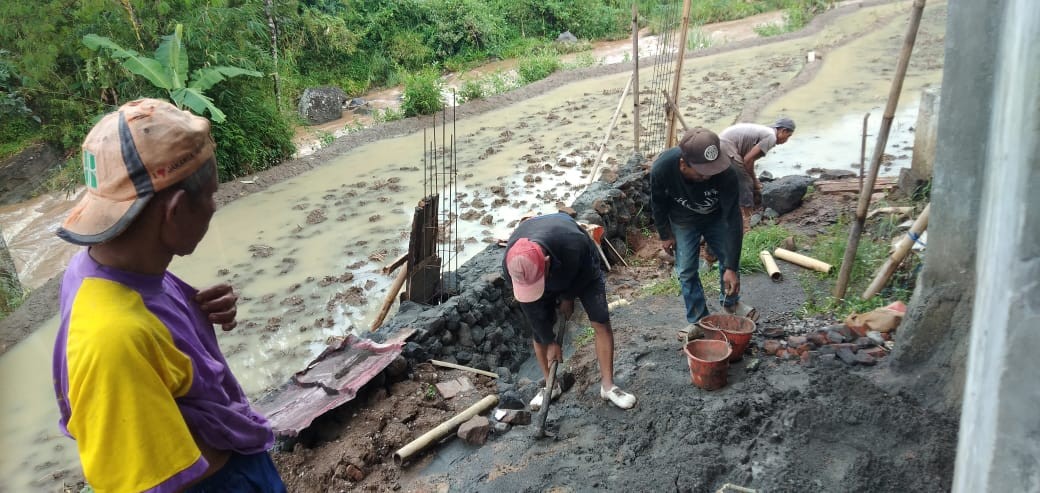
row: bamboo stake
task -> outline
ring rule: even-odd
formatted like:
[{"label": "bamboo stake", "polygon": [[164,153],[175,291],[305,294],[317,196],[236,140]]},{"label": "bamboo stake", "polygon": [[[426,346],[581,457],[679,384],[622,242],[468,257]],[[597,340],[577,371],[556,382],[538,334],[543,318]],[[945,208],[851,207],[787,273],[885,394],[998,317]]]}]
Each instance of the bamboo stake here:
[{"label": "bamboo stake", "polygon": [[393,304],[394,300],[404,284],[407,277],[408,271],[407,265],[399,271],[400,272],[391,286],[386,298],[379,313],[371,326],[370,331],[376,331],[382,324],[390,309]]},{"label": "bamboo stake", "polygon": [[831,265],[814,258],[810,257],[781,248],[776,248],[773,253],[776,258],[790,262],[802,267],[821,272],[828,273],[832,269]]},{"label": "bamboo stake", "polygon": [[641,129],[640,123],[639,74],[639,51],[638,42],[639,38],[638,31],[638,21],[639,17],[638,10],[638,2],[633,1],[632,6],[632,26],[633,32],[632,36],[633,44],[633,118],[634,126],[633,130],[634,138],[634,149],[638,152],[640,147]]},{"label": "bamboo stake", "polygon": [[497,395],[492,394],[487,396],[460,413],[400,448],[393,455],[393,460],[399,466],[414,455],[454,431],[459,425],[480,414],[497,404],[499,400]]},{"label": "bamboo stake", "polygon": [[776,263],[771,254],[767,250],[762,250],[759,255],[767,273],[773,281],[782,281],[782,275]]},{"label": "bamboo stake", "polygon": [[430,359],[430,363],[436,366],[446,367],[449,368],[466,371],[495,378],[499,378],[498,374],[491,372],[470,367],[443,361]]},{"label": "bamboo stake", "polygon": [[614,248],[609,239],[604,238],[605,240],[604,242],[608,247],[615,255],[621,262],[625,267],[629,267],[629,265],[616,249]]},{"label": "bamboo stake", "polygon": [[390,264],[382,268],[381,271],[384,275],[392,272],[398,268],[407,261],[408,256],[407,252]]},{"label": "bamboo stake", "polygon": [[601,164],[600,161],[605,150],[608,141],[620,114],[626,96],[633,83],[634,74],[629,79],[622,93],[617,107],[613,115],[603,140],[601,143],[595,159],[593,168],[590,175],[589,184],[593,183],[596,177],[596,174]]},{"label": "bamboo stake", "polygon": [[[685,54],[691,7],[691,0],[684,0],[683,5],[683,10],[682,25],[680,35],[680,41],[678,49],[678,55],[672,87],[672,92],[673,100],[678,101],[679,88],[684,58]],[[666,148],[670,148],[674,146],[676,141],[675,136],[675,130],[676,114],[674,111],[669,118],[667,129],[667,143]]]},{"label": "bamboo stake", "polygon": [[678,108],[672,100],[666,91],[662,90],[666,103],[672,113],[678,120],[682,127],[684,134],[688,129],[688,127]]},{"label": "bamboo stake", "polygon": [[869,112],[864,115],[861,142],[861,154],[859,174],[859,189],[863,191],[863,185],[864,175],[866,146],[868,126],[868,121],[870,114]]},{"label": "bamboo stake", "polygon": [[927,228],[929,217],[930,203],[924,209],[912,225],[909,231],[900,241],[891,254],[879,270],[878,273],[862,295],[862,299],[866,300],[877,294],[890,278],[904,258],[908,255],[918,236]]},{"label": "bamboo stake", "polygon": [[859,242],[874,186],[878,173],[904,80],[925,4],[925,0],[914,0],[910,22],[898,62],[872,158],[870,170],[861,189],[856,214],[856,219],[852,224],[838,279],[833,293],[835,298],[843,299],[849,281]]}]

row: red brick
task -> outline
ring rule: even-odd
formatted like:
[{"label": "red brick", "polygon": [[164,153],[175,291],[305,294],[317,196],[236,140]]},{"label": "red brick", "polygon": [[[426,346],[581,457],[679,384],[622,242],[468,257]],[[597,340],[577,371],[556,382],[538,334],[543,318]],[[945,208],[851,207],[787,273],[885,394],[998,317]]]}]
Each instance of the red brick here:
[{"label": "red brick", "polygon": [[783,359],[787,352],[787,348],[781,348],[777,349],[775,353],[774,353],[776,357]]},{"label": "red brick", "polygon": [[364,472],[359,468],[352,464],[351,464],[346,467],[345,474],[350,479],[355,482],[359,482],[363,480],[366,476]]},{"label": "red brick", "polygon": [[801,355],[813,349],[813,346],[809,343],[805,343],[800,345],[795,348],[794,349],[797,354]]},{"label": "red brick", "polygon": [[817,346],[823,346],[831,343],[824,332],[815,332],[817,333],[810,334],[807,338],[808,340]]},{"label": "red brick", "polygon": [[815,366],[815,358],[812,351],[806,351],[801,353],[800,360],[801,364],[807,367],[811,367]]},{"label": "red brick", "polygon": [[782,345],[780,341],[772,340],[766,340],[763,345],[763,349],[766,354],[771,355],[777,354],[778,350],[781,349]]},{"label": "red brick", "polygon": [[792,336],[788,338],[788,347],[797,347],[804,344],[809,341],[805,336]]}]

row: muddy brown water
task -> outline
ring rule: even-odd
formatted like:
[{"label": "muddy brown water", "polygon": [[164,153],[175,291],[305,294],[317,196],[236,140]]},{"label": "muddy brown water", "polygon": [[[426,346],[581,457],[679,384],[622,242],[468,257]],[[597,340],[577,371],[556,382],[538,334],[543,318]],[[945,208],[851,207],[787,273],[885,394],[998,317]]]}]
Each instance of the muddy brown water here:
[{"label": "muddy brown water", "polygon": [[[317,353],[329,337],[368,326],[391,281],[378,270],[404,251],[412,209],[422,193],[422,133],[411,133],[355,147],[340,155],[302,158],[328,160],[323,165],[227,205],[219,211],[197,255],[175,261],[172,270],[197,286],[230,280],[242,294],[239,329],[219,337],[230,364],[248,393],[255,397],[284,380]],[[686,60],[680,105],[688,121],[721,130],[750,107],[757,107],[753,120],[767,122],[784,113],[800,122],[796,135],[759,164],[776,175],[804,172],[809,167],[846,167],[859,159],[859,122],[864,111],[876,111],[875,129],[905,26],[908,1],[854,10],[804,37]],[[460,261],[509,232],[510,224],[528,210],[553,211],[557,201],[570,202],[586,184],[588,168],[629,74],[618,73],[561,85],[517,103],[457,122],[460,213],[472,212],[477,217],[459,222]],[[52,320],[0,358],[0,398],[5,416],[0,444],[7,457],[0,465],[0,490],[52,489],[61,484],[61,471],[76,477],[74,443],[58,436],[49,376],[50,346],[57,323]],[[46,196],[22,207],[0,209],[0,214],[23,272],[35,272],[31,287],[58,273],[72,250],[42,232],[53,228],[73,201]],[[919,89],[940,81],[945,3],[933,1],[927,8],[889,147],[910,145]],[[624,115],[608,147],[608,156],[623,159],[631,153],[632,120]],[[492,185],[504,186],[509,202],[493,207]],[[807,68],[804,53],[816,49],[824,56],[818,68]],[[814,71],[814,76],[800,82],[798,74]],[[490,223],[480,223],[490,213]]]}]

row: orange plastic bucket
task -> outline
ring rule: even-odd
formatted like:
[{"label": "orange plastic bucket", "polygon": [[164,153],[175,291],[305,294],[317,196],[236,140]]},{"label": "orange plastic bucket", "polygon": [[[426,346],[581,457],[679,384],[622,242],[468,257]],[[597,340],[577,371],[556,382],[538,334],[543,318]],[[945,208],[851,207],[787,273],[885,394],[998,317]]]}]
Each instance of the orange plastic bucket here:
[{"label": "orange plastic bucket", "polygon": [[756,325],[754,321],[748,318],[730,314],[719,313],[706,316],[698,321],[698,325],[710,336],[716,332],[721,332],[733,347],[729,362],[740,361],[744,352],[748,346],[755,331]]},{"label": "orange plastic bucket", "polygon": [[684,352],[687,356],[692,382],[696,386],[705,390],[715,390],[723,387],[727,384],[728,360],[731,354],[732,350],[726,341],[701,339],[688,342],[684,348]]}]

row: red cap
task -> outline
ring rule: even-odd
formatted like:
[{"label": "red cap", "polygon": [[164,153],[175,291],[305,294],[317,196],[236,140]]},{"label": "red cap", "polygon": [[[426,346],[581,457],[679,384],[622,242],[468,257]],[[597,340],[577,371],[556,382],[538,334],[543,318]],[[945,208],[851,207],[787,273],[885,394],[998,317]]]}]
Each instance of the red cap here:
[{"label": "red cap", "polygon": [[544,292],[546,263],[545,254],[539,245],[526,238],[520,238],[510,247],[506,255],[506,261],[507,269],[511,278],[515,298],[520,302],[525,303],[534,302],[541,298]]}]

